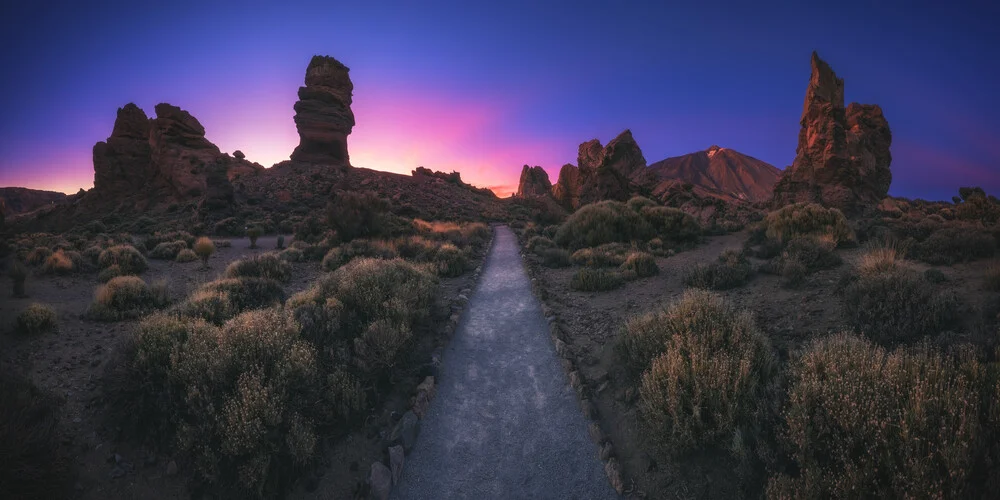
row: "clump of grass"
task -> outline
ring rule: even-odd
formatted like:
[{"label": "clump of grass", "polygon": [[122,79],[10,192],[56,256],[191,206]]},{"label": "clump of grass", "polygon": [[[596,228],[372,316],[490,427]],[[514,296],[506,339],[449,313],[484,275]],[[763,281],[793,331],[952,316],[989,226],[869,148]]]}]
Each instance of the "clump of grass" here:
[{"label": "clump of grass", "polygon": [[328,271],[332,271],[344,265],[353,259],[360,257],[366,257],[387,259],[391,259],[398,256],[396,249],[388,242],[381,240],[356,239],[337,247],[333,248],[323,257],[322,264],[323,268]]},{"label": "clump of grass", "polygon": [[759,329],[748,311],[738,310],[718,295],[702,290],[688,290],[682,298],[663,309],[629,320],[619,337],[616,352],[632,373],[641,373],[639,406],[642,417],[651,436],[663,450],[676,454],[706,447],[727,447],[736,440],[750,447],[759,431],[772,393],[772,381],[777,372],[777,363],[767,338]]},{"label": "clump of grass", "polygon": [[30,265],[35,266],[43,264],[52,254],[52,250],[46,247],[42,247],[38,246],[31,250],[26,256],[25,261]]},{"label": "clump of grass", "polygon": [[633,252],[632,248],[627,245],[616,243],[602,245],[592,248],[583,248],[574,252],[571,256],[571,261],[575,264],[584,266],[597,268],[602,267],[617,267],[622,265],[626,260],[628,255]]},{"label": "clump of grass", "polygon": [[805,282],[809,272],[809,268],[798,259],[786,259],[781,264],[781,274],[783,278],[783,282],[784,286],[792,288],[800,286]]},{"label": "clump of grass", "polygon": [[447,277],[454,277],[462,275],[466,270],[468,266],[468,260],[464,252],[454,245],[450,243],[445,243],[440,246],[435,254],[435,258],[439,275]]},{"label": "clump of grass", "polygon": [[640,252],[632,252],[620,266],[620,271],[624,272],[631,273],[640,278],[650,277],[659,274],[659,269],[654,258],[651,254]]},{"label": "clump of grass", "polygon": [[106,284],[99,286],[95,292],[94,299],[87,314],[92,318],[100,320],[111,321],[138,317],[163,307],[169,302],[165,283],[157,283],[152,286],[147,285],[141,278],[134,276],[121,276],[110,279]]},{"label": "clump of grass", "polygon": [[866,245],[866,251],[862,254],[858,269],[859,273],[863,275],[870,275],[891,272],[897,269],[899,260],[904,256],[900,246],[895,240],[877,240]]},{"label": "clump of grass", "polygon": [[937,334],[954,321],[958,314],[958,302],[953,293],[935,291],[921,276],[905,267],[892,270],[861,274],[843,290],[845,316],[856,329],[878,342],[886,344]]},{"label": "clump of grass", "polygon": [[26,296],[25,284],[28,274],[28,268],[18,260],[14,260],[10,265],[8,269],[8,276],[12,279],[13,289],[13,296],[17,298],[22,298]]},{"label": "clump of grass", "polygon": [[291,275],[291,267],[289,263],[284,260],[280,259],[276,253],[267,253],[265,254],[255,255],[237,260],[229,264],[224,273],[225,278],[255,277],[275,280],[280,281],[287,281]]},{"label": "clump of grass", "polygon": [[184,263],[193,262],[199,260],[197,255],[192,249],[185,248],[180,251],[175,258],[175,262],[180,263]]},{"label": "clump of grass", "polygon": [[182,250],[187,249],[187,242],[179,240],[177,241],[158,243],[149,253],[149,258],[164,260],[171,260],[176,258],[176,257]]},{"label": "clump of grass", "polygon": [[808,272],[834,268],[842,264],[842,260],[836,252],[837,243],[828,235],[815,237],[795,237],[787,243],[782,254],[782,260],[794,260],[805,266]]},{"label": "clump of grass", "polygon": [[971,356],[945,356],[927,346],[890,352],[855,335],[839,334],[812,341],[803,354],[792,362],[787,402],[783,411],[786,423],[782,439],[796,466],[797,474],[773,476],[768,484],[768,498],[849,498],[862,494],[876,498],[968,498],[972,493],[970,480],[978,464],[983,463],[984,433],[979,391],[984,367]]},{"label": "clump of grass", "polygon": [[51,274],[67,274],[74,271],[74,265],[72,260],[66,254],[63,250],[58,250],[50,255],[45,261],[43,267],[43,272]]},{"label": "clump of grass", "polygon": [[34,335],[48,332],[56,330],[58,325],[56,312],[50,306],[37,303],[32,303],[17,316],[15,329],[20,333],[26,335]]},{"label": "clump of grass", "polygon": [[625,284],[625,280],[621,273],[615,270],[586,268],[582,268],[577,271],[571,279],[570,286],[574,290],[591,292],[596,291],[609,291],[620,287]]},{"label": "clump of grass", "polygon": [[[208,259],[215,253],[217,244],[207,237],[203,236],[196,240],[193,246],[193,252],[203,261],[203,267],[207,267]],[[228,240],[224,240],[228,243]]]},{"label": "clump of grass", "polygon": [[713,290],[726,290],[744,285],[752,277],[753,271],[752,266],[743,251],[727,250],[720,255],[717,262],[711,264],[696,266],[684,279],[685,286]]},{"label": "clump of grass", "polygon": [[114,265],[118,266],[124,274],[138,274],[147,269],[148,265],[147,261],[137,249],[130,245],[116,245],[108,248],[101,252],[98,261],[99,268],[102,270]]}]

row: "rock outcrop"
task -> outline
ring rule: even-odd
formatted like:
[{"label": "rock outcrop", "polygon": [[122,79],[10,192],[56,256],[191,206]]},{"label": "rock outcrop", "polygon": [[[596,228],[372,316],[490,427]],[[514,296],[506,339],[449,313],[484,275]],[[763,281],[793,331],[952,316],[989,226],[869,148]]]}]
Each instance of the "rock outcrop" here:
[{"label": "rock outcrop", "polygon": [[879,106],[853,103],[844,109],[844,83],[814,51],[811,61],[812,72],[805,98],[795,161],[787,167],[775,187],[772,204],[776,208],[798,202],[816,202],[825,206],[838,208],[848,214],[858,214],[873,209],[886,196],[892,179],[890,168],[891,130]]},{"label": "rock outcrop", "polygon": [[652,164],[647,169],[657,177],[655,192],[667,192],[670,186],[660,186],[665,183],[669,184],[677,182],[690,184],[716,196],[728,200],[753,202],[769,200],[772,196],[774,186],[781,174],[780,170],[767,163],[734,150],[713,145],[706,150],[675,157],[668,158]]},{"label": "rock outcrop", "polygon": [[521,198],[551,196],[552,194],[552,186],[550,181],[548,175],[542,167],[538,166],[532,167],[524,164],[520,177],[516,196]]},{"label": "rock outcrop", "polygon": [[0,211],[8,216],[30,212],[40,208],[61,204],[66,202],[68,198],[66,194],[59,192],[30,189],[21,187],[0,187]]},{"label": "rock outcrop", "polygon": [[291,160],[297,162],[349,166],[349,158],[347,146],[347,138],[355,124],[354,114],[351,109],[353,86],[348,73],[349,69],[334,58],[327,56],[314,56],[308,66],[305,78],[305,86],[299,88],[298,95],[299,99],[294,106],[295,114],[294,119],[300,138],[300,142],[291,155]]},{"label": "rock outcrop", "polygon": [[263,171],[263,166],[224,154],[205,137],[205,130],[198,120],[185,110],[165,103],[155,105],[156,118],[151,120],[134,104],[130,103],[119,109],[112,134],[106,141],[97,143],[93,149],[95,176],[94,199],[104,202],[120,200],[131,197],[140,197],[145,204],[157,202],[176,202],[198,200],[209,208],[220,208],[232,202],[234,189],[230,181],[240,175]]},{"label": "rock outcrop", "polygon": [[625,130],[602,148],[600,141],[596,139],[581,144],[579,148],[578,163],[580,181],[579,204],[586,204],[606,199],[627,200],[636,191],[632,179],[633,174],[646,168],[646,161],[630,130]]},{"label": "rock outcrop", "polygon": [[559,204],[568,210],[574,210],[580,206],[580,175],[578,167],[571,164],[565,164],[560,170],[557,182],[553,187],[553,196]]}]

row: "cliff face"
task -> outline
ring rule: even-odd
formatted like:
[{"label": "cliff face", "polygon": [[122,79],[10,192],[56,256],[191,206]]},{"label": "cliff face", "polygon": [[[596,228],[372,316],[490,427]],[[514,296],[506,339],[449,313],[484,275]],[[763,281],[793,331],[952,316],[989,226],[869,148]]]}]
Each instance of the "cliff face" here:
[{"label": "cliff face", "polygon": [[795,160],[784,172],[774,189],[773,206],[777,208],[795,202],[816,202],[826,206],[837,208],[849,214],[857,214],[873,209],[886,195],[892,180],[891,167],[891,132],[880,106],[851,103],[845,110],[844,103],[844,83],[814,51],[811,61],[812,70],[800,122],[801,126]]}]

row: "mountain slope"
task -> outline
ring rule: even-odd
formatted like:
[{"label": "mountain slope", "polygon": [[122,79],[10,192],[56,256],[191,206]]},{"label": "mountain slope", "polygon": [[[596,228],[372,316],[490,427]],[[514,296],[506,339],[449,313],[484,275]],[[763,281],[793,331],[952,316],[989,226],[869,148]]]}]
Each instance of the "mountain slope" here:
[{"label": "mountain slope", "polygon": [[648,168],[662,182],[681,181],[729,197],[749,201],[764,201],[771,197],[773,188],[781,174],[780,170],[769,164],[738,152],[734,150],[713,146],[705,150],[677,157],[668,158],[652,164]]},{"label": "mountain slope", "polygon": [[65,193],[32,189],[20,187],[0,187],[0,199],[4,200],[8,215],[24,213],[30,212],[38,208],[48,206],[65,201],[67,197]]}]

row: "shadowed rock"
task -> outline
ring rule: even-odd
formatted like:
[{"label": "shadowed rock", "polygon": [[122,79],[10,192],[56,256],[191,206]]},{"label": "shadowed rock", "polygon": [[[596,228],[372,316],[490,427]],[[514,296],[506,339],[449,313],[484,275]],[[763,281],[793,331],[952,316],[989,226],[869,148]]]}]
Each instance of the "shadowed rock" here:
[{"label": "shadowed rock", "polygon": [[111,136],[105,141],[96,143],[93,149],[93,160],[95,173],[94,186],[96,191],[111,196],[125,195],[148,186],[149,181],[154,175],[152,160],[152,149],[150,145],[150,122],[143,110],[131,102],[117,110],[117,115]]},{"label": "shadowed rock", "polygon": [[527,197],[537,197],[550,196],[552,193],[552,186],[550,181],[548,175],[542,167],[538,166],[531,167],[524,164],[520,177],[516,196],[524,198]]},{"label": "shadowed rock", "polygon": [[631,177],[639,170],[646,168],[646,161],[630,130],[625,130],[603,148],[597,138],[580,145],[578,155],[579,181],[579,204],[586,204],[606,199],[627,200],[635,190],[632,185]]},{"label": "shadowed rock", "polygon": [[773,205],[776,209],[795,202],[816,202],[825,206],[838,208],[848,214],[860,214],[875,207],[886,195],[892,179],[890,168],[891,130],[879,106],[853,103],[844,110],[844,83],[814,51],[811,61],[812,71],[804,104],[796,157],[792,165],[786,168],[774,189]]},{"label": "shadowed rock", "polygon": [[571,164],[565,164],[560,170],[557,182],[553,187],[553,196],[562,206],[568,210],[574,210],[580,206],[580,175],[578,167]]},{"label": "shadowed rock", "polygon": [[300,142],[291,155],[291,160],[299,162],[349,166],[347,138],[355,124],[355,119],[351,109],[353,85],[348,74],[349,69],[334,58],[327,56],[314,56],[307,69],[304,87],[300,87],[298,93],[299,98],[294,107],[296,113],[294,119],[300,138]]}]

